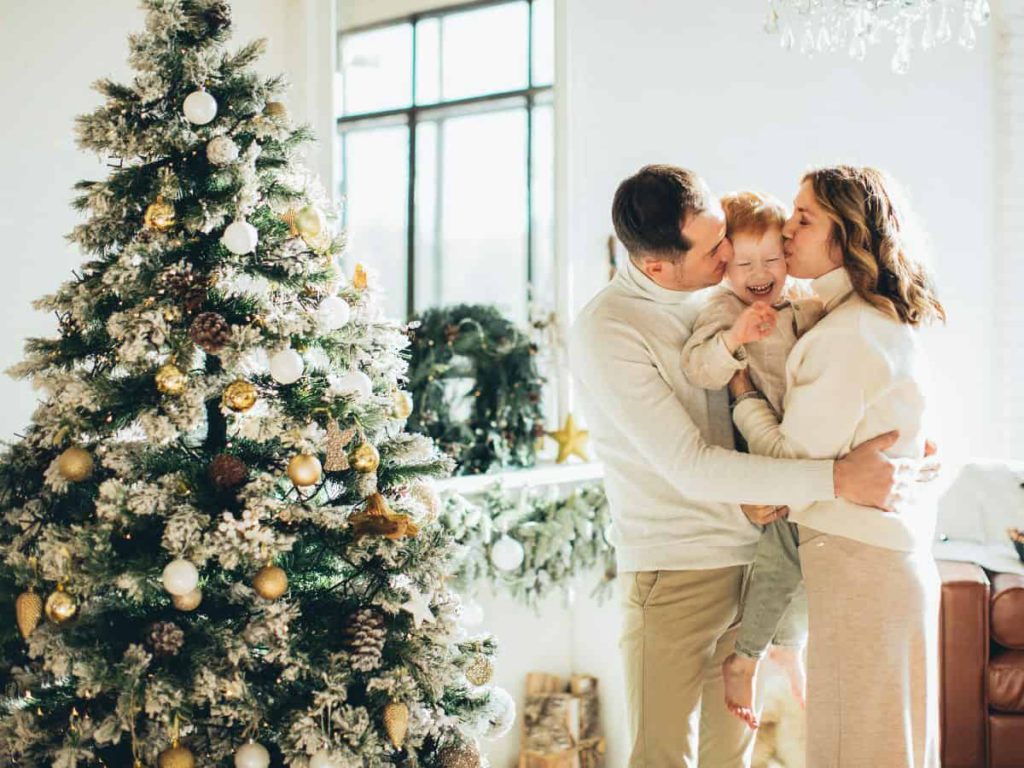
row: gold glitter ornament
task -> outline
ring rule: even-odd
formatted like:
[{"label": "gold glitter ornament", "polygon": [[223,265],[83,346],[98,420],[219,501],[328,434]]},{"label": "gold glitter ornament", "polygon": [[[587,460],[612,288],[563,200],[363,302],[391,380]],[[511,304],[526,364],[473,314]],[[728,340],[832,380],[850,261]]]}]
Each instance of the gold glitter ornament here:
[{"label": "gold glitter ornament", "polygon": [[77,611],[78,607],[76,601],[72,596],[65,592],[62,584],[58,584],[56,590],[50,594],[45,603],[45,612],[49,620],[55,624],[62,624],[73,618]]},{"label": "gold glitter ornament", "polygon": [[245,412],[252,408],[258,399],[258,392],[255,386],[250,382],[243,379],[237,379],[227,386],[224,392],[222,400],[223,404],[232,411],[239,412]]},{"label": "gold glitter ornament", "polygon": [[184,393],[187,387],[187,377],[177,366],[172,363],[167,363],[159,368],[155,376],[155,383],[158,391],[163,394],[171,396],[179,396]]},{"label": "gold glitter ornament", "polygon": [[288,119],[288,111],[286,106],[284,103],[277,101],[267,101],[263,112],[266,116],[283,120]]},{"label": "gold glitter ornament", "polygon": [[93,473],[93,457],[87,450],[77,446],[72,446],[61,453],[58,459],[58,470],[64,478],[71,482],[79,482],[85,480]]},{"label": "gold glitter ornament", "polygon": [[202,601],[202,591],[198,588],[183,595],[171,595],[173,606],[178,610],[184,612],[190,612],[198,608]]},{"label": "gold glitter ornament", "polygon": [[259,570],[253,578],[253,586],[256,592],[262,597],[268,600],[275,600],[279,598],[288,590],[288,578],[284,570],[277,566],[267,565]]},{"label": "gold glitter ornament", "polygon": [[376,447],[372,444],[367,442],[362,442],[356,447],[349,456],[349,460],[353,468],[362,473],[368,473],[375,472],[378,468],[380,464],[380,456]]},{"label": "gold glitter ornament", "polygon": [[320,481],[322,474],[322,465],[318,458],[309,454],[300,454],[293,457],[288,464],[287,473],[292,482],[299,487],[313,486]]},{"label": "gold glitter ornament", "polygon": [[383,721],[389,740],[396,749],[402,749],[408,731],[409,717],[409,710],[406,704],[399,702],[391,702],[385,706],[383,714]]},{"label": "gold glitter ornament", "polygon": [[195,760],[193,754],[185,747],[176,744],[164,750],[158,755],[158,768],[194,768],[195,764]]},{"label": "gold glitter ornament", "polygon": [[355,429],[341,430],[336,419],[331,419],[327,426],[327,433],[326,456],[324,467],[325,471],[332,472],[339,472],[348,469],[350,465],[345,449],[355,434]]},{"label": "gold glitter ornament", "polygon": [[30,590],[19,595],[16,601],[15,608],[17,624],[23,639],[27,640],[31,634],[40,623],[43,612],[43,602],[41,597],[30,589]]},{"label": "gold glitter ornament", "polygon": [[485,656],[481,654],[474,657],[466,669],[465,673],[467,680],[475,686],[483,686],[490,682],[493,677],[494,669],[490,660]]},{"label": "gold glitter ornament", "polygon": [[358,290],[365,290],[368,286],[368,277],[362,264],[356,264],[352,281],[352,285]]},{"label": "gold glitter ornament", "polygon": [[404,420],[409,418],[413,411],[414,404],[411,394],[403,390],[397,390],[392,397],[393,401],[393,406],[392,411],[395,418]]},{"label": "gold glitter ornament", "polygon": [[437,752],[437,763],[440,768],[480,768],[482,762],[478,751],[474,746],[467,744],[446,747]]},{"label": "gold glitter ornament", "polygon": [[146,208],[144,215],[144,223],[146,228],[161,231],[165,231],[174,226],[176,217],[174,207],[163,199],[163,197],[158,195],[155,201]]}]

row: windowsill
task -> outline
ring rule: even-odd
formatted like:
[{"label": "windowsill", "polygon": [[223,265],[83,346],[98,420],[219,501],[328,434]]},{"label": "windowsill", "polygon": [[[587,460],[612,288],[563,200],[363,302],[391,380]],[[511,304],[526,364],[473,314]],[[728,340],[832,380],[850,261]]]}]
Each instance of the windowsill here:
[{"label": "windowsill", "polygon": [[602,479],[604,475],[603,466],[600,462],[592,461],[567,464],[544,463],[529,469],[510,470],[488,474],[453,477],[434,482],[438,492],[453,492],[465,495],[470,495],[483,492],[499,483],[506,489],[525,488],[552,485],[573,484]]}]

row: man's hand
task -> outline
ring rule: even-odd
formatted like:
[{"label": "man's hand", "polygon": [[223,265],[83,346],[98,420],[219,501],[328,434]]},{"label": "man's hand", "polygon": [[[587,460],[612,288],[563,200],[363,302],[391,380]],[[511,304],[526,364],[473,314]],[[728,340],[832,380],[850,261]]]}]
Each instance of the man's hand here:
[{"label": "man's hand", "polygon": [[757,525],[767,525],[788,515],[790,509],[785,506],[759,505],[752,505],[740,504],[741,508],[744,513],[751,522]]},{"label": "man's hand", "polygon": [[890,513],[901,498],[901,488],[906,476],[900,465],[885,455],[884,451],[892,447],[899,439],[899,431],[894,431],[879,436],[863,443],[842,459],[834,463],[834,486],[836,495],[858,505],[875,507]]},{"label": "man's hand", "polygon": [[746,393],[756,391],[754,385],[747,369],[743,368],[735,372],[728,386],[730,393],[734,399]]},{"label": "man's hand", "polygon": [[777,322],[777,312],[765,302],[756,302],[746,308],[737,319],[733,326],[724,333],[724,339],[727,347],[731,353],[735,353],[736,349],[744,344],[761,340],[769,336],[775,329]]}]

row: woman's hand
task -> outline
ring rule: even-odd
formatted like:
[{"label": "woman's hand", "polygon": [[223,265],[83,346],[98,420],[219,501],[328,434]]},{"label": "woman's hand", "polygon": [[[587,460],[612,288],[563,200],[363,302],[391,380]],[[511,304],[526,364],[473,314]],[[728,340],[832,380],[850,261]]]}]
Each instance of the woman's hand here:
[{"label": "woman's hand", "polygon": [[786,506],[758,505],[749,505],[741,504],[741,509],[747,517],[750,522],[759,525],[767,525],[788,515],[790,509]]},{"label": "woman's hand", "polygon": [[756,391],[747,369],[741,369],[734,374],[729,384],[729,390],[734,399],[741,395]]}]

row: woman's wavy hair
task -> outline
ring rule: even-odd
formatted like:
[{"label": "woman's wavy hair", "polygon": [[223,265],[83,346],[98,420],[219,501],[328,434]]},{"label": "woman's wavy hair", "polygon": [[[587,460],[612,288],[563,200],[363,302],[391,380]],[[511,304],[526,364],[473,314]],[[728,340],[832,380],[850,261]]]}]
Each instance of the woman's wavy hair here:
[{"label": "woman's wavy hair", "polygon": [[884,173],[874,168],[839,165],[810,171],[803,178],[812,185],[815,196],[833,223],[831,238],[842,250],[843,262],[856,292],[861,298],[888,316],[915,327],[938,320],[946,321],[945,309],[938,299],[931,276],[921,260],[911,254],[909,214],[900,197],[896,184]]}]

